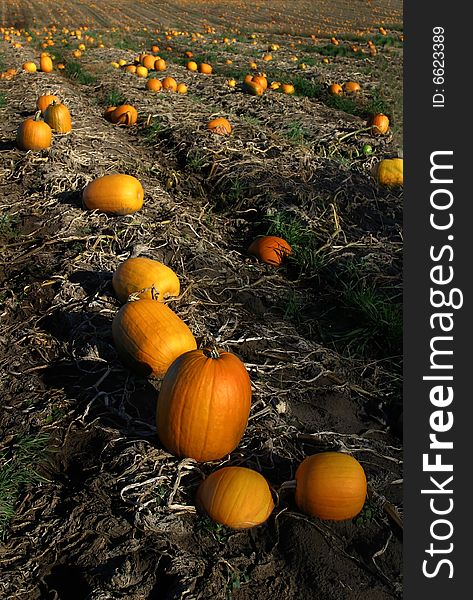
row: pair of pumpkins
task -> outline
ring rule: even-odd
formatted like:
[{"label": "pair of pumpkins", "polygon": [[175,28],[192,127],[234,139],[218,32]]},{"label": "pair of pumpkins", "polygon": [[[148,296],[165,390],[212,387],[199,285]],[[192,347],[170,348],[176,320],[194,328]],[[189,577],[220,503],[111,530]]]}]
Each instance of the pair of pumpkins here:
[{"label": "pair of pumpkins", "polygon": [[[19,149],[24,150],[38,151],[49,148],[52,142],[52,133],[69,133],[72,129],[71,117],[68,109],[57,97],[48,95],[40,97],[37,102],[37,111],[34,116],[27,119],[18,127],[16,138],[16,144]],[[42,114],[44,120],[41,119]]]},{"label": "pair of pumpkins", "polygon": [[[366,475],[360,463],[351,455],[335,452],[325,452],[307,457],[297,468],[294,481],[288,484],[295,489],[295,501],[299,510],[307,515],[325,520],[341,521],[353,518],[360,512],[366,500],[367,490]],[[265,478],[254,470],[243,467],[224,467],[212,473],[199,486],[196,498],[197,506],[216,522],[234,529],[244,529],[259,525],[266,521],[274,509],[274,503],[269,486]]]}]

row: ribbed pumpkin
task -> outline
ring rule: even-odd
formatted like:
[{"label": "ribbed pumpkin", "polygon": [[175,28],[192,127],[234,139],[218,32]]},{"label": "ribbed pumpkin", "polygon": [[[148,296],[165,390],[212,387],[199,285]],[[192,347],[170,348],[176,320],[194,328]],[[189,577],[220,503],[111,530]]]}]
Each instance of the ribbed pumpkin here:
[{"label": "ribbed pumpkin", "polygon": [[49,148],[52,142],[52,131],[49,125],[40,119],[41,112],[38,110],[34,117],[31,117],[25,120],[18,128],[16,138],[16,144],[19,149],[24,150],[31,150],[36,151]]},{"label": "ribbed pumpkin", "polygon": [[248,254],[256,256],[260,261],[270,265],[279,266],[282,262],[284,258],[292,253],[292,249],[288,242],[282,238],[275,236],[262,236],[251,243],[248,249]]},{"label": "ribbed pumpkin", "polygon": [[379,114],[374,114],[369,117],[367,121],[367,126],[372,128],[372,133],[375,135],[383,135],[387,133],[389,129],[389,118],[385,115],[381,113],[377,113]]},{"label": "ribbed pumpkin", "polygon": [[382,185],[389,187],[398,187],[403,185],[403,158],[394,158],[392,159],[385,159],[380,162],[376,169],[376,175],[378,182]]},{"label": "ribbed pumpkin", "polygon": [[82,196],[83,202],[86,208],[90,210],[98,210],[106,213],[118,215],[126,215],[134,213],[142,208],[144,199],[144,190],[139,180],[132,176],[125,174],[110,174],[98,178],[89,183],[84,189]]},{"label": "ribbed pumpkin", "polygon": [[275,507],[269,486],[265,478],[259,473],[249,468],[234,466],[228,466],[220,469],[210,474],[199,486],[196,497],[196,505],[214,521],[234,529],[245,529],[260,525],[267,520]]},{"label": "ribbed pumpkin", "polygon": [[229,135],[232,131],[232,127],[229,121],[226,118],[220,117],[210,121],[207,126],[208,130],[215,134],[222,135]]},{"label": "ribbed pumpkin", "polygon": [[44,119],[55,133],[69,133],[72,129],[71,117],[68,108],[63,104],[54,100],[47,108],[44,115]]},{"label": "ribbed pumpkin", "polygon": [[303,460],[296,471],[295,477],[296,481],[295,500],[299,509],[306,514],[326,520],[344,520],[353,518],[360,512],[365,502],[367,490],[367,483],[365,473],[359,462],[350,455],[337,452],[325,452],[310,456]]},{"label": "ribbed pumpkin", "polygon": [[249,376],[243,363],[234,354],[216,350],[199,349],[183,354],[172,363],[164,378],[159,395],[157,406],[157,430],[160,440],[168,451],[177,456],[193,458],[198,461],[206,461],[220,459],[235,449],[241,440],[247,424],[251,402],[251,385]]},{"label": "ribbed pumpkin", "polygon": [[170,296],[178,296],[180,292],[180,285],[179,280],[174,271],[159,261],[144,257],[137,257],[133,258],[129,258],[119,265],[113,275],[112,282],[113,287],[118,299],[122,302],[126,302],[131,293],[138,293],[140,298],[146,298],[155,299],[161,301]]},{"label": "ribbed pumpkin", "polygon": [[42,54],[40,58],[40,71],[48,73],[53,71],[53,62],[51,58],[51,57]]},{"label": "ribbed pumpkin", "polygon": [[124,104],[117,107],[111,114],[111,122],[115,124],[121,125],[130,126],[134,125],[137,121],[138,115],[137,110],[133,106],[128,104]]},{"label": "ribbed pumpkin", "polygon": [[112,323],[112,334],[116,348],[122,360],[137,372],[148,375],[152,373],[159,377],[163,376],[175,359],[184,353],[196,349],[196,342],[191,332],[185,323],[164,303],[149,299],[141,299],[126,304],[119,310]]},{"label": "ribbed pumpkin", "polygon": [[44,114],[48,106],[54,102],[60,102],[60,100],[57,96],[50,94],[46,94],[48,95],[43,95],[38,98],[36,104],[37,109],[43,114]]}]

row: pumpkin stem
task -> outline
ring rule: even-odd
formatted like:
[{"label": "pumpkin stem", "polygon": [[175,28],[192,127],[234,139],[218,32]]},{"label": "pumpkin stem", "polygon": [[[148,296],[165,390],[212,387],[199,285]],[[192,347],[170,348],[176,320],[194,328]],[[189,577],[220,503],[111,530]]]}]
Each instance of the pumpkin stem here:
[{"label": "pumpkin stem", "polygon": [[42,114],[42,112],[43,111],[39,110],[35,113],[34,117],[34,121],[39,121]]},{"label": "pumpkin stem", "polygon": [[220,358],[220,353],[216,345],[212,344],[213,345],[209,348],[205,348],[203,351],[205,356],[209,358],[216,359]]}]

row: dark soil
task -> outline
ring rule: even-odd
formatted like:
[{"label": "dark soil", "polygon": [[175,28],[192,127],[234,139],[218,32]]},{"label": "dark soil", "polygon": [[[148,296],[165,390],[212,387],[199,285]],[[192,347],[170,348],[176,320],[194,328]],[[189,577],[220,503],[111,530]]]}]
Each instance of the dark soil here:
[{"label": "dark soil", "polygon": [[[110,60],[135,57],[134,51],[89,48],[81,64],[98,79],[84,86],[58,73],[21,74],[0,84],[8,102],[0,111],[0,315],[0,396],[0,467],[17,459],[22,438],[44,435],[48,441],[31,466],[42,480],[21,485],[0,549],[0,597],[22,600],[266,599],[385,600],[402,597],[402,531],[399,527],[402,501],[402,472],[400,352],[391,352],[383,330],[368,335],[365,351],[346,342],[348,332],[363,326],[343,302],[343,275],[350,264],[363,265],[363,277],[380,289],[401,289],[402,191],[381,189],[369,175],[378,158],[396,153],[399,138],[373,139],[364,131],[336,144],[336,136],[363,128],[363,119],[330,107],[322,101],[276,94],[255,98],[225,88],[223,75],[207,81],[191,74],[171,58],[168,73],[189,84],[188,96],[146,94],[143,81],[110,68]],[[203,464],[177,459],[163,449],[155,433],[155,404],[161,381],[133,374],[116,356],[110,324],[119,307],[111,286],[112,271],[126,258],[141,255],[163,261],[178,273],[183,294],[170,305],[192,330],[200,346],[212,340],[244,360],[253,384],[252,414],[241,444],[226,460]],[[305,456],[328,449],[350,452],[363,464],[371,490],[362,514],[351,522],[324,522],[299,513],[290,490],[277,491]],[[261,527],[239,532],[220,527],[195,511],[194,495],[204,476],[223,465],[246,465],[267,477],[278,503],[272,517]],[[275,213],[296,215],[303,222],[324,261],[317,269],[293,261],[276,270],[246,256],[247,243],[266,230]],[[144,209],[131,217],[112,217],[83,210],[80,191],[91,180],[110,171],[138,176],[146,192]],[[68,136],[55,136],[51,150],[35,153],[16,150],[15,131],[26,114],[33,114],[37,95],[56,92],[70,109],[74,128]],[[139,109],[139,123],[131,129],[116,128],[103,119],[104,100],[112,90],[119,90]],[[33,46],[17,49],[0,41],[0,59],[9,67],[38,57]],[[235,128],[231,138],[214,137],[206,131],[207,120],[216,112],[230,116]],[[307,142],[297,143],[282,131],[288,121],[302,122]],[[369,159],[356,151],[368,140],[376,154]],[[336,67],[349,78],[355,68],[342,58]],[[388,52],[386,60],[400,60]]]}]

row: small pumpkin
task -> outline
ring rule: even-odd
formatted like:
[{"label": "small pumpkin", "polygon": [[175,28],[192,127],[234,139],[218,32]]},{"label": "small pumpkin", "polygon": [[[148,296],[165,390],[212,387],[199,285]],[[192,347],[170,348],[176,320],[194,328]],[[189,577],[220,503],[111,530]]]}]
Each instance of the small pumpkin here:
[{"label": "small pumpkin", "polygon": [[227,136],[232,132],[232,127],[229,121],[226,118],[220,117],[210,121],[207,126],[208,130],[215,134]]},{"label": "small pumpkin", "polygon": [[373,135],[383,135],[387,133],[389,129],[390,122],[388,117],[381,113],[377,113],[379,114],[374,114],[369,117],[367,121],[367,126],[371,127]]},{"label": "small pumpkin", "polygon": [[48,94],[47,95],[43,95],[38,98],[36,104],[37,109],[43,114],[44,114],[48,106],[54,102],[60,102],[60,100],[56,95]]},{"label": "small pumpkin", "polygon": [[36,151],[49,148],[52,142],[52,131],[49,125],[40,119],[41,113],[39,110],[34,117],[31,117],[25,120],[18,128],[16,138],[16,144],[19,149]]},{"label": "small pumpkin", "polygon": [[131,293],[136,294],[141,298],[148,298],[162,301],[169,296],[174,297],[178,296],[180,292],[180,285],[179,280],[174,271],[159,261],[144,257],[134,257],[126,260],[118,266],[113,275],[112,280],[112,286],[119,300],[124,303],[129,297]]},{"label": "small pumpkin", "polygon": [[154,65],[154,69],[157,71],[165,71],[167,67],[165,60],[161,58],[159,58],[155,60]]},{"label": "small pumpkin", "polygon": [[262,236],[253,241],[248,248],[248,254],[255,256],[262,262],[271,265],[278,266],[282,263],[283,259],[292,253],[292,249],[288,242],[282,238],[275,236]]},{"label": "small pumpkin", "polygon": [[124,104],[117,107],[111,114],[111,122],[120,125],[124,125],[128,127],[134,125],[137,121],[138,115],[137,111],[133,106],[128,104]]},{"label": "small pumpkin", "polygon": [[306,514],[326,520],[333,520],[337,521],[351,519],[360,512],[365,502],[367,491],[367,484],[365,472],[359,462],[350,455],[338,452],[325,452],[305,458],[296,470],[295,478],[296,482],[295,499],[298,508]]},{"label": "small pumpkin", "polygon": [[125,215],[134,213],[142,208],[144,199],[144,190],[139,180],[131,175],[123,174],[110,174],[98,178],[90,182],[83,190],[82,199],[85,207],[90,210],[98,210],[106,213],[118,215]]},{"label": "small pumpkin", "polygon": [[146,78],[148,75],[148,69],[144,66],[143,65],[139,65],[136,69],[136,75],[139,77]]},{"label": "small pumpkin", "polygon": [[283,83],[280,88],[283,93],[290,95],[295,93],[295,88],[293,84],[289,84]]},{"label": "small pumpkin", "polygon": [[247,424],[251,402],[251,384],[247,370],[239,358],[230,353],[217,350],[200,349],[187,352],[178,357],[170,366],[163,380],[158,399],[156,420],[158,435],[165,448],[174,455],[193,458],[198,461],[218,460],[231,452],[239,445]]},{"label": "small pumpkin", "polygon": [[248,93],[255,96],[261,96],[264,92],[264,91],[263,87],[256,82],[251,80],[252,81],[247,80],[243,82],[243,90]]},{"label": "small pumpkin", "polygon": [[393,158],[391,159],[383,159],[376,168],[376,178],[380,184],[389,187],[398,187],[403,186],[403,158]]},{"label": "small pumpkin", "polygon": [[160,80],[155,78],[151,78],[147,81],[146,85],[146,89],[150,90],[151,91],[158,92],[162,90],[162,84]]},{"label": "small pumpkin", "polygon": [[112,336],[119,355],[125,363],[138,372],[144,374],[153,374],[162,378],[172,363],[184,353],[196,349],[196,342],[188,326],[164,303],[149,299],[141,299],[136,301],[127,303],[119,310],[112,323]]},{"label": "small pumpkin", "polygon": [[213,70],[211,65],[207,63],[201,63],[198,69],[200,73],[205,74],[211,74]]},{"label": "small pumpkin", "polygon": [[186,65],[186,69],[192,72],[196,72],[198,70],[198,66],[196,62],[194,61],[188,61]]},{"label": "small pumpkin", "polygon": [[196,505],[214,521],[234,529],[245,529],[260,525],[268,519],[274,508],[274,504],[270,489],[266,480],[260,473],[248,468],[236,466],[229,466],[217,470],[210,474],[200,485],[197,491],[196,500]]},{"label": "small pumpkin", "polygon": [[55,133],[69,133],[72,129],[71,117],[68,108],[63,104],[54,100],[47,108],[44,115],[44,119]]},{"label": "small pumpkin", "polygon": [[177,86],[177,90],[176,88],[177,93],[182,94],[186,94],[188,90],[186,84],[181,82]]},{"label": "small pumpkin", "polygon": [[342,95],[343,91],[342,86],[338,84],[335,83],[330,85],[328,91],[330,95]]},{"label": "small pumpkin", "polygon": [[352,81],[348,81],[343,84],[343,90],[347,93],[355,93],[361,90],[361,85],[357,82]]},{"label": "small pumpkin", "polygon": [[262,75],[254,75],[252,79],[252,81],[256,83],[262,87],[264,92],[268,87],[268,82],[266,77]]},{"label": "small pumpkin", "polygon": [[48,73],[53,71],[53,62],[50,56],[43,54],[42,54],[40,58],[40,71]]},{"label": "small pumpkin", "polygon": [[37,71],[37,67],[35,63],[31,61],[26,61],[28,62],[23,63],[22,67],[24,71],[28,72],[33,73]]},{"label": "small pumpkin", "polygon": [[157,60],[155,56],[151,55],[145,55],[141,61],[143,66],[149,70],[153,70],[155,67],[156,60]]},{"label": "small pumpkin", "polygon": [[173,77],[167,76],[169,77],[165,77],[162,81],[162,86],[163,90],[167,91],[176,92],[177,90],[177,85],[178,85],[176,81]]}]

